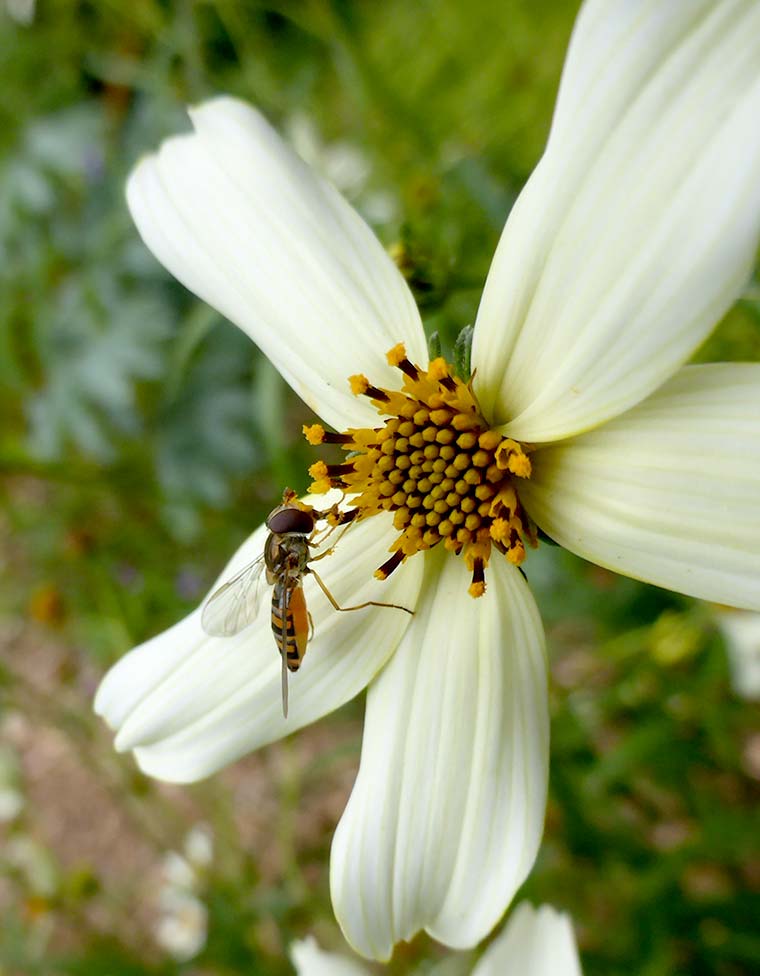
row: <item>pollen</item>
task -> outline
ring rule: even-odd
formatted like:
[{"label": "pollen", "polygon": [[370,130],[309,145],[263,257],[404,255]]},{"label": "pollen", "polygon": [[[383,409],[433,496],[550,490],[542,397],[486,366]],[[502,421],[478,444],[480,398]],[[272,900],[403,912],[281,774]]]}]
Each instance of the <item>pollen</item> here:
[{"label": "pollen", "polygon": [[325,439],[325,431],[323,427],[317,423],[313,425],[303,425],[303,434],[310,445],[317,446],[323,443]]},{"label": "pollen", "polygon": [[366,376],[358,375],[348,378],[353,394],[370,398],[382,419],[376,428],[351,429],[342,433],[325,431],[319,423],[302,428],[310,445],[337,444],[347,453],[343,464],[314,463],[308,471],[313,479],[311,491],[321,493],[336,487],[343,491],[348,507],[340,517],[342,521],[357,520],[389,512],[396,535],[389,549],[390,557],[374,574],[384,580],[409,558],[442,542],[447,551],[462,558],[473,577],[467,592],[476,599],[486,591],[485,571],[494,550],[518,567],[526,556],[526,545],[536,546],[536,530],[519,501],[519,482],[531,476],[530,448],[489,427],[482,414],[471,385],[453,374],[444,358],[435,358],[425,370],[409,360],[401,342],[388,351],[387,362],[402,373],[398,390],[374,387]]},{"label": "pollen", "polygon": [[360,374],[357,374],[349,377],[349,382],[352,393],[357,396],[365,393],[369,386],[369,380],[364,376]]}]

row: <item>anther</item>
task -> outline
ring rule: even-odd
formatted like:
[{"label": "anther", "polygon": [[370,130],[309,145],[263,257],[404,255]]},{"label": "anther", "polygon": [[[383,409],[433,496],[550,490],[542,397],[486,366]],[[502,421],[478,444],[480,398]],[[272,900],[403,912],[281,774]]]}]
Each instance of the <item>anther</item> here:
[{"label": "anther", "polygon": [[326,433],[323,427],[317,423],[313,425],[303,425],[302,431],[308,443],[316,447],[324,442]]},{"label": "anther", "polygon": [[449,372],[447,362],[441,357],[436,357],[430,364],[427,371],[429,379],[435,382],[442,382],[449,377]]},{"label": "anther", "polygon": [[374,400],[381,402],[388,402],[390,398],[386,392],[378,388],[371,385],[366,377],[361,374],[357,374],[349,377],[350,387],[354,395],[365,395]]},{"label": "anther", "polygon": [[384,563],[375,571],[374,576],[380,580],[386,580],[402,562],[404,558],[403,554],[399,549]]},{"label": "anther", "polygon": [[482,596],[485,592],[485,583],[484,564],[482,558],[476,557],[474,561],[472,581],[468,591],[470,596],[476,598]]},{"label": "anther", "polygon": [[406,355],[406,351],[403,343],[399,343],[387,353],[386,357],[389,365],[397,367],[414,381],[419,380],[419,371],[408,359]]},{"label": "anther", "polygon": [[307,442],[313,446],[317,446],[323,443],[330,444],[348,444],[353,442],[353,435],[350,433],[340,433],[327,431],[319,424],[312,425],[304,425],[302,430]]}]

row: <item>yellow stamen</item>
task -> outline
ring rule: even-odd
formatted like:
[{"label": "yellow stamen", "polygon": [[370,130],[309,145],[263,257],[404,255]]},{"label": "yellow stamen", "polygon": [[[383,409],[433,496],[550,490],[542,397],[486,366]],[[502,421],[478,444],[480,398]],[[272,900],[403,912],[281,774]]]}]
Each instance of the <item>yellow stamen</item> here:
[{"label": "yellow stamen", "polygon": [[499,445],[496,451],[496,463],[502,470],[508,470],[519,477],[529,478],[532,470],[530,460],[524,452],[522,446],[512,439],[506,438]]},{"label": "yellow stamen", "polygon": [[349,382],[352,393],[357,396],[362,395],[366,392],[369,387],[369,380],[361,374],[357,374],[349,377]]},{"label": "yellow stamen", "polygon": [[312,425],[303,425],[303,433],[308,443],[313,446],[317,446],[323,443],[325,438],[325,429],[319,424]]},{"label": "yellow stamen", "polygon": [[510,535],[510,524],[506,519],[500,518],[496,518],[491,524],[489,532],[490,531],[491,538],[496,542],[506,543],[509,539]]},{"label": "yellow stamen", "polygon": [[328,474],[327,466],[324,461],[318,460],[309,467],[308,472],[312,479],[317,480],[327,478]]},{"label": "yellow stamen", "polygon": [[358,520],[389,511],[396,536],[389,548],[390,556],[374,575],[384,580],[409,557],[443,543],[445,550],[462,557],[472,576],[468,591],[475,599],[486,592],[485,571],[494,548],[515,566],[525,559],[525,544],[535,545],[536,531],[519,502],[516,479],[531,477],[531,464],[526,447],[487,425],[471,386],[453,375],[444,359],[434,359],[426,370],[408,360],[403,342],[397,344],[387,353],[387,362],[403,372],[399,390],[376,388],[362,373],[349,378],[353,394],[368,396],[383,419],[377,428],[350,429],[342,433],[326,432],[320,424],[303,427],[309,444],[339,444],[347,456],[343,464],[317,462],[308,470],[314,480],[311,490],[323,492],[330,487],[341,488],[351,508],[343,508],[341,518]]},{"label": "yellow stamen", "polygon": [[448,365],[442,357],[438,357],[431,362],[428,368],[427,374],[429,379],[435,383],[449,376],[449,370]]},{"label": "yellow stamen", "polygon": [[407,358],[404,343],[399,343],[388,351],[386,359],[389,365],[396,367]]}]

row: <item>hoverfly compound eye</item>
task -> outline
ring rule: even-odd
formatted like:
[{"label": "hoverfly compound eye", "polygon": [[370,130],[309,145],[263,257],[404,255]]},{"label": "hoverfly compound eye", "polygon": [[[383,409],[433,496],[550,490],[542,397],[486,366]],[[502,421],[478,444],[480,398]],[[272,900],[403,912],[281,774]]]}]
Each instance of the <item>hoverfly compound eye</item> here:
[{"label": "hoverfly compound eye", "polygon": [[267,527],[271,533],[279,535],[294,533],[309,535],[313,531],[315,524],[315,517],[312,513],[293,506],[289,506],[276,510],[267,521]]}]

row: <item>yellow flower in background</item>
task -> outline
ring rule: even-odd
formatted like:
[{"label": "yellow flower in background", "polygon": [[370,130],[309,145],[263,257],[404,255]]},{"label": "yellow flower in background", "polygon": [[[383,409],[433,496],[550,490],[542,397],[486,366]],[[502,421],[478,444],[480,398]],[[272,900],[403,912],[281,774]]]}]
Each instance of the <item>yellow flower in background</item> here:
[{"label": "yellow flower in background", "polygon": [[[308,657],[293,684],[289,719],[280,714],[279,665],[267,618],[232,638],[209,637],[202,629],[199,610],[129,654],[106,676],[95,705],[147,773],[171,781],[190,782],[330,712],[368,686],[364,740],[358,778],[332,844],[331,889],[336,915],[350,944],[365,956],[383,959],[422,928],[449,946],[472,947],[493,929],[532,866],[541,837],[547,785],[548,731],[544,638],[535,603],[518,567],[536,526],[577,554],[630,576],[720,603],[760,610],[760,364],[682,366],[747,284],[760,231],[760,3],[745,0],[588,0],[575,26],[546,151],[509,217],[488,276],[473,335],[471,388],[439,360],[429,361],[419,312],[401,275],[364,222],[335,190],[306,167],[255,110],[232,98],[218,98],[190,111],[194,132],[171,138],[135,168],[128,186],[129,207],[146,244],[178,279],[247,332],[321,420],[308,431],[313,442],[335,440],[359,452],[338,469],[316,463],[312,471],[320,490],[337,487],[358,510],[356,523],[320,567],[329,589],[343,606],[377,599],[414,609],[414,616],[380,608],[336,614],[307,576],[305,584],[315,627]],[[263,551],[263,526],[237,552],[221,577],[224,581]],[[316,495],[310,501],[322,510],[334,499]]]}]

